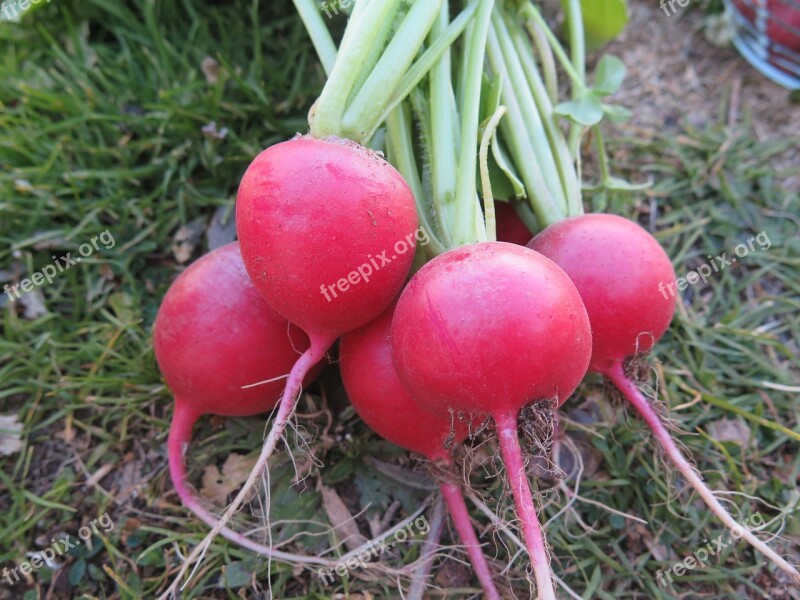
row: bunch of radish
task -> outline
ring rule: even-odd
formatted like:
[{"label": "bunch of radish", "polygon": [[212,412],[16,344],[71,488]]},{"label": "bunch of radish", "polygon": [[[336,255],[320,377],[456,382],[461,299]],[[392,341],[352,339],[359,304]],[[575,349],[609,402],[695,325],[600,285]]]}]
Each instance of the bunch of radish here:
[{"label": "bunch of radish", "polygon": [[[234,532],[226,525],[262,475],[291,417],[302,388],[339,338],[343,382],[356,411],[377,434],[438,464],[442,493],[487,599],[500,597],[468,515],[451,455],[452,447],[468,441],[469,424],[491,422],[530,559],[539,599],[556,598],[546,539],[539,521],[518,432],[521,421],[533,420],[546,439],[557,411],[590,371],[606,376],[642,416],[669,457],[710,508],[729,528],[738,526],[680,452],[652,406],[625,371],[626,361],[650,350],[668,328],[676,305],[658,286],[676,281],[672,265],[655,239],[635,223],[614,215],[583,215],[578,154],[583,136],[591,129],[598,141],[602,189],[636,189],[610,175],[598,123],[604,118],[622,118],[624,111],[603,100],[620,85],[625,70],[613,56],[602,60],[593,86],[586,79],[579,1],[565,0],[572,50],[569,57],[532,3],[515,1],[471,0],[453,20],[447,0],[357,0],[338,51],[313,0],[294,0],[330,78],[310,114],[310,133],[268,148],[255,158],[241,180],[235,213],[240,244],[222,248],[201,259],[178,278],[164,300],[155,325],[156,358],[177,401],[169,445],[171,474],[182,501],[213,529],[187,559],[177,581],[217,535],[279,560],[290,558]],[[200,414],[253,415],[274,408],[276,414],[253,472],[221,518],[215,518],[187,491],[182,454]],[[800,577],[793,567],[746,529],[744,538],[794,578]],[[571,99],[558,103],[557,63],[570,79]],[[492,188],[505,190],[513,204],[494,204]],[[386,153],[366,147],[372,141]]]}]

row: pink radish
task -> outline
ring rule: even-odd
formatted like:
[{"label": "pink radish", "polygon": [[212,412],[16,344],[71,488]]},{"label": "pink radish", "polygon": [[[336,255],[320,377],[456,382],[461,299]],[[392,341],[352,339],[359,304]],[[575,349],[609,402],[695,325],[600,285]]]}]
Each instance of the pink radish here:
[{"label": "pink radish", "polygon": [[636,223],[618,216],[603,214],[587,214],[567,219],[550,226],[532,239],[528,246],[553,260],[569,275],[583,298],[592,325],[593,349],[590,370],[605,375],[620,391],[643,418],[670,459],[705,502],[711,511],[730,529],[743,532],[743,538],[800,583],[800,573],[748,529],[740,525],[717,499],[699,474],[683,456],[655,410],[624,370],[625,360],[650,349],[667,329],[674,312],[676,301],[676,276],[668,256],[654,238]]},{"label": "pink radish", "polygon": [[487,242],[454,249],[436,257],[417,272],[400,297],[391,326],[391,349],[399,378],[412,397],[433,413],[454,419],[462,415],[492,415],[496,425],[501,449],[532,564],[540,599],[555,599],[544,536],[537,519],[517,433],[517,420],[522,408],[537,402],[553,403],[545,411],[561,406],[585,376],[591,353],[591,336],[588,317],[577,290],[565,273],[550,260],[523,247],[500,242]]},{"label": "pink radish", "polygon": [[[175,408],[168,443],[170,471],[175,488],[184,505],[210,526],[217,523],[187,486],[183,454],[190,441],[193,427],[200,415],[249,416],[267,412],[276,406],[284,385],[283,378],[290,370],[298,355],[310,346],[305,334],[276,313],[257,293],[245,270],[237,243],[231,243],[215,250],[193,263],[171,285],[160,306],[153,332],[155,355],[161,371],[175,397]],[[257,552],[270,553],[269,549],[227,528],[222,531],[226,538]],[[267,380],[273,381],[249,387]]]},{"label": "pink radish", "polygon": [[374,319],[390,304],[407,277],[414,257],[415,235],[418,224],[414,197],[398,172],[378,154],[348,140],[299,137],[264,150],[249,166],[240,185],[237,202],[237,226],[244,263],[258,292],[276,311],[306,332],[312,345],[293,366],[258,466],[263,469],[288,420],[308,369],[322,359],[337,337]]},{"label": "pink radish", "polygon": [[[390,328],[395,305],[393,304],[380,317],[361,328],[343,336],[340,343],[340,366],[346,391],[356,411],[369,427],[386,439],[404,448],[421,454],[431,461],[440,463],[448,471],[452,470],[451,448],[465,440],[468,433],[467,426],[457,419],[453,420],[425,412],[406,391],[398,378],[392,358],[389,343]],[[492,579],[491,572],[481,549],[459,486],[451,481],[441,480],[440,488],[457,531],[466,548],[476,575],[484,592],[484,598],[499,600],[500,596]]]}]

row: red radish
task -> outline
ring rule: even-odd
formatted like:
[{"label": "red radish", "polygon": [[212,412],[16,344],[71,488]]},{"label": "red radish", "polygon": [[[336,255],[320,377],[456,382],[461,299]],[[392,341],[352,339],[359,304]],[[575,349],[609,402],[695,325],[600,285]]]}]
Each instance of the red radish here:
[{"label": "red radish", "polygon": [[[246,273],[237,243],[231,243],[215,250],[199,259],[184,271],[170,287],[159,308],[153,332],[155,355],[161,371],[175,397],[175,408],[168,442],[170,471],[175,488],[184,505],[212,527],[217,522],[187,487],[183,454],[190,441],[193,427],[200,415],[249,416],[267,412],[276,406],[284,385],[282,381],[299,355],[310,346],[305,334],[276,313],[258,294]],[[229,539],[257,552],[274,554],[269,549],[227,528],[222,533]],[[274,381],[248,387],[268,379]]]},{"label": "red radish", "polygon": [[526,245],[533,236],[514,208],[511,202],[495,202],[496,234],[498,241],[521,245]]},{"label": "red radish", "polygon": [[[365,326],[342,337],[340,344],[340,366],[346,391],[356,411],[368,426],[381,436],[395,444],[423,455],[432,462],[439,461],[448,471],[452,469],[451,447],[464,441],[468,433],[467,426],[459,420],[446,418],[425,412],[406,391],[398,378],[392,358],[389,342],[390,327],[395,306],[394,303],[378,318]],[[484,597],[491,600],[500,599],[489,568],[470,520],[468,511],[460,488],[453,482],[441,480],[440,488],[457,531],[466,548],[475,572],[484,592]]]},{"label": "red radish", "polygon": [[337,337],[373,320],[391,303],[407,277],[414,257],[417,216],[413,195],[399,173],[378,154],[348,140],[299,137],[264,150],[249,166],[240,185],[237,202],[237,227],[245,266],[258,292],[279,313],[308,334],[311,344],[292,369],[261,461],[264,466],[292,411],[304,377],[310,367],[321,360]]},{"label": "red radish", "polygon": [[680,451],[651,404],[624,371],[624,360],[650,349],[666,330],[673,315],[676,301],[676,277],[669,258],[655,239],[636,223],[618,216],[605,214],[585,214],[554,223],[529,242],[529,247],[553,260],[571,277],[582,297],[592,325],[593,351],[590,370],[605,375],[635,408],[643,418],[673,463],[703,499],[711,511],[728,527],[735,531],[743,531],[743,538],[800,583],[800,573],[745,527],[741,526],[722,505]]},{"label": "red radish", "polygon": [[577,290],[565,273],[550,260],[526,248],[500,242],[487,242],[454,249],[436,257],[417,272],[400,297],[391,326],[391,349],[400,380],[415,400],[432,412],[451,418],[461,415],[491,415],[496,423],[501,449],[532,564],[540,599],[555,598],[544,537],[535,512],[517,433],[517,420],[521,409],[535,402],[550,401],[557,407],[565,401],[584,377],[591,355],[591,335],[587,314]]},{"label": "red radish", "polygon": [[276,312],[302,329],[309,336],[310,346],[291,368],[272,427],[257,461],[239,493],[203,541],[191,552],[175,581],[179,581],[190,564],[199,557],[222,530],[256,484],[290,419],[307,372],[322,359],[337,337],[374,319],[391,303],[405,281],[414,258],[418,223],[415,199],[401,175],[377,153],[346,139],[300,137],[272,146],[257,156],[244,174],[238,193],[236,218],[243,262],[258,292]]}]

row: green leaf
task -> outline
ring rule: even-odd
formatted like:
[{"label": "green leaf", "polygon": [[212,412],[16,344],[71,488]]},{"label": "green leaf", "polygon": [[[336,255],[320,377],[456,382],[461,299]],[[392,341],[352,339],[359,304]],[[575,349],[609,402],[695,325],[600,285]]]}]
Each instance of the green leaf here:
[{"label": "green leaf", "polygon": [[355,468],[355,461],[350,458],[344,458],[331,468],[330,471],[323,472],[323,481],[326,485],[331,486],[339,483],[350,477]]},{"label": "green leaf", "polygon": [[359,495],[359,501],[362,507],[368,507],[373,511],[382,512],[390,503],[389,486],[377,476],[375,472],[368,469],[362,469],[357,472],[354,478],[354,485]]},{"label": "green leaf", "polygon": [[624,29],[629,19],[627,0],[581,0],[581,7],[584,23],[584,30],[587,50],[592,51],[598,50],[617,37]]},{"label": "green leaf", "polygon": [[615,93],[620,87],[624,79],[626,71],[625,65],[618,57],[611,55],[606,55],[600,60],[595,73],[595,84],[594,89],[597,94],[601,96],[605,96]]},{"label": "green leaf", "polygon": [[69,583],[73,586],[77,586],[77,585],[85,575],[87,564],[82,558],[72,565],[69,571],[68,578]]},{"label": "green leaf", "polygon": [[222,567],[224,578],[224,583],[220,581],[221,587],[230,588],[239,588],[248,585],[252,577],[252,572],[248,569],[247,564],[243,561],[234,561]]},{"label": "green leaf", "polygon": [[624,107],[616,105],[603,104],[603,110],[606,116],[608,116],[609,120],[614,123],[623,123],[629,120],[632,115],[632,111]]},{"label": "green leaf", "polygon": [[648,189],[652,186],[653,182],[652,180],[638,184],[633,183],[614,177],[610,177],[603,183],[606,189],[618,191],[639,191]]},{"label": "green leaf", "polygon": [[[509,199],[512,197],[516,199],[523,199],[527,197],[524,185],[517,174],[499,138],[499,136],[491,146],[491,152],[490,169],[490,178],[492,178],[492,185],[494,189],[494,180],[492,170],[493,164],[501,171],[510,186],[512,195],[506,195],[504,199]],[[498,193],[494,194],[499,198]]]},{"label": "green leaf", "polygon": [[577,99],[557,105],[554,110],[555,114],[566,118],[578,124],[586,127],[590,127],[600,122],[604,114],[602,104],[596,95],[590,90],[584,90]]}]

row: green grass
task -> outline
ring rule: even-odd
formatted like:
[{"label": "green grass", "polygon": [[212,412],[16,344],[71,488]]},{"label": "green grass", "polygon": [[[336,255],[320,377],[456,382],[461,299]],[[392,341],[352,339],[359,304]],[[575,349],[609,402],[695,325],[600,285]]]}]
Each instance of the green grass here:
[{"label": "green grass", "polygon": [[[21,26],[0,25],[0,272],[17,282],[107,230],[116,240],[41,288],[47,313],[31,321],[20,304],[0,294],[0,414],[16,414],[23,423],[23,450],[0,460],[0,565],[13,567],[34,551],[108,512],[115,528],[69,557],[58,577],[45,567],[9,590],[1,579],[0,596],[38,598],[52,588],[64,597],[152,597],[166,588],[180,561],[207,530],[179,506],[166,471],[166,432],[172,408],[153,359],[150,330],[160,298],[181,268],[170,250],[176,230],[199,219],[204,227],[219,208],[231,208],[241,173],[258,150],[306,129],[306,114],[324,78],[289,2],[215,4],[211,2],[131,3],[95,0],[51,3]],[[795,504],[799,472],[797,395],[800,316],[798,196],[783,191],[769,159],[789,142],[755,143],[747,130],[729,131],[710,125],[707,130],[666,133],[651,144],[619,139],[629,163],[617,165],[638,179],[645,170],[655,177],[656,187],[637,205],[613,199],[611,207],[648,225],[653,206],[660,238],[681,274],[765,230],[772,244],[684,292],[673,327],[657,348],[660,397],[674,409],[699,396],[703,400],[670,413],[686,433],[680,437],[713,487],[756,496],[775,507]],[[780,578],[743,544],[729,546],[721,560],[661,588],[655,576],[723,531],[689,492],[675,493],[673,470],[662,463],[642,425],[624,412],[599,381],[591,379],[568,405],[568,436],[583,443],[594,468],[580,481],[580,495],[648,521],[638,526],[591,504],[578,503],[548,526],[555,572],[584,598],[672,598],[690,592],[716,598],[782,597]],[[397,501],[397,521],[430,500],[432,482],[416,460],[370,435],[348,407],[333,367],[306,398],[300,414],[320,413],[304,422],[321,469],[296,452],[303,481],[292,486],[294,468],[284,452],[274,461],[272,520],[314,520],[318,525],[278,523],[273,533],[281,538],[327,530],[318,483],[334,487],[353,513],[368,511],[357,523],[369,538],[368,517],[381,516]],[[220,541],[213,545],[185,597],[249,597],[270,585],[278,598],[332,598],[336,593],[369,592],[376,598],[399,598],[393,579],[360,570],[343,583],[324,586],[313,572],[262,560]],[[197,485],[205,465],[222,466],[229,453],[255,453],[263,436],[263,419],[205,419],[197,430],[190,460]],[[435,580],[442,597],[461,598],[478,594],[466,568],[445,556]],[[512,516],[500,481],[473,471],[474,484],[507,519]],[[721,419],[739,419],[750,428],[749,444],[719,441],[710,433]],[[509,552],[476,510],[497,574],[509,563]],[[525,558],[517,556],[510,572],[497,580],[526,598]],[[788,518],[782,550],[799,563],[800,524]],[[295,541],[293,550],[313,555],[332,544],[332,536],[304,536]],[[396,570],[416,559],[418,546],[410,543],[380,560]],[[735,496],[741,514],[777,515],[768,505]],[[221,65],[217,82],[208,82],[200,66],[208,55]],[[565,505],[564,495],[546,494],[545,520]],[[205,136],[201,129],[212,121],[229,132],[223,140]],[[103,468],[108,473],[90,486],[86,480]],[[206,250],[202,237],[192,258]],[[474,453],[492,455],[491,443]],[[583,530],[575,514],[595,530]]]}]

